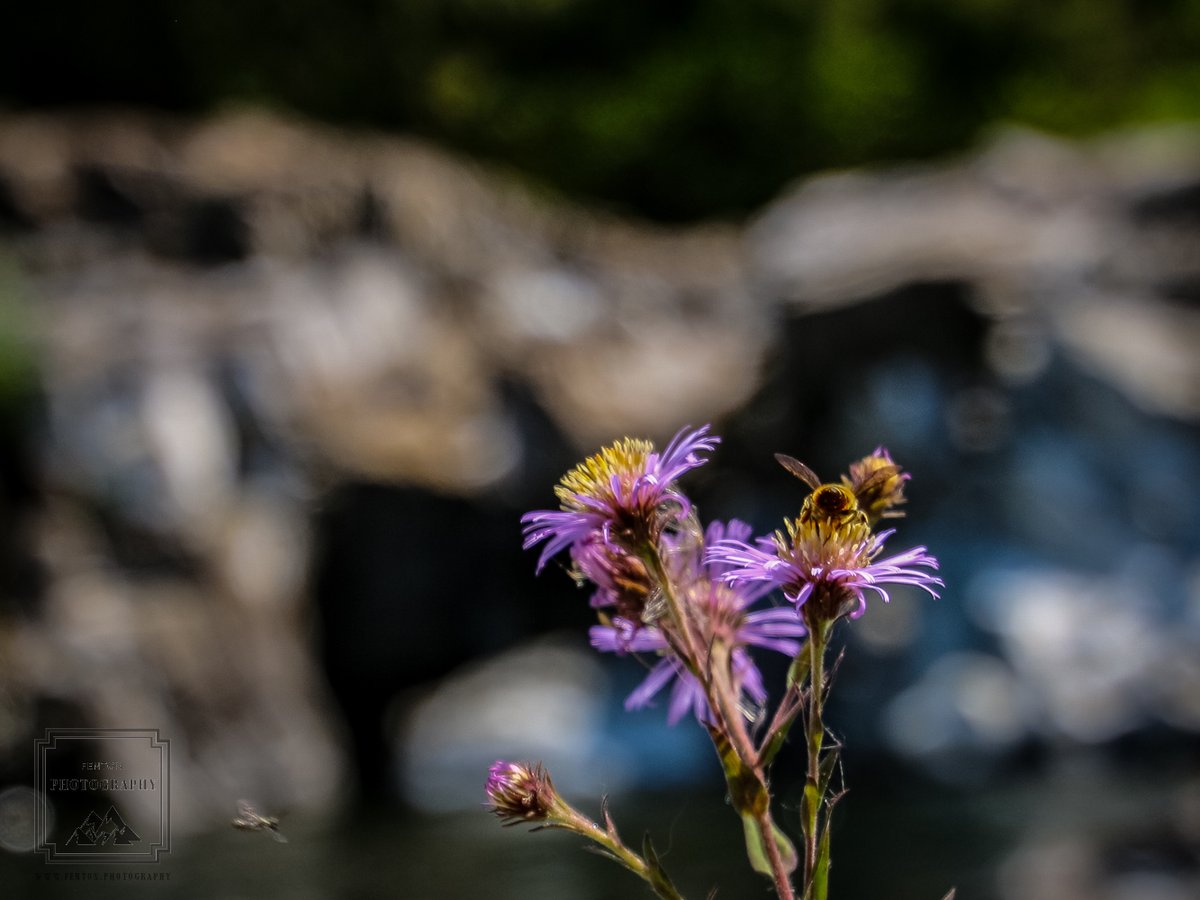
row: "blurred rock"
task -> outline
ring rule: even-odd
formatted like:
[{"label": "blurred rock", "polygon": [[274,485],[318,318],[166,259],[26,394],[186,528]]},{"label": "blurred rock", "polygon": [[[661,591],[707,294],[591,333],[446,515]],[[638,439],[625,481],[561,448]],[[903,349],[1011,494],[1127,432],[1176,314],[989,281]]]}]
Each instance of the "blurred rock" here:
[{"label": "blurred rock", "polygon": [[394,738],[401,747],[402,777],[412,801],[429,810],[468,809],[479,803],[478,773],[496,760],[540,759],[559,780],[586,795],[619,791],[622,786],[597,775],[602,763],[626,749],[600,743],[608,689],[598,658],[577,644],[538,642],[499,655],[481,665],[472,666],[445,681],[398,716],[400,723]]},{"label": "blurred rock", "polygon": [[996,889],[1001,900],[1135,900],[1181,900],[1195,896],[1200,888],[1200,844],[1174,821],[1175,811],[1183,806],[1192,786],[1178,781],[1176,773],[1157,771],[1153,779],[1123,771],[1094,770],[1077,762],[1062,767],[1049,782],[1039,785],[1039,794],[1024,815],[1021,839],[999,868]]},{"label": "blurred rock", "polygon": [[[796,504],[794,486],[765,474],[775,448],[804,455],[826,475],[883,440],[919,470],[912,513],[947,566],[951,597],[907,623],[901,640],[870,634],[864,663],[848,661],[843,678],[865,685],[884,656],[912,667],[900,710],[954,701],[934,752],[975,744],[991,754],[1037,731],[1101,741],[1152,718],[1200,732],[1200,712],[1184,688],[1144,696],[1148,678],[1193,685],[1197,617],[1168,642],[1181,603],[1157,579],[1143,585],[1161,604],[1145,616],[1109,596],[1084,609],[1061,568],[1080,565],[1099,578],[1137,541],[1161,547],[1180,571],[1197,558],[1197,420],[1200,416],[1200,131],[1174,127],[1073,144],[1018,130],[1000,132],[974,156],[934,166],[824,175],[799,184],[744,228],[713,224],[672,231],[595,214],[544,198],[430,146],[240,112],[197,123],[120,114],[0,116],[0,235],[19,272],[34,332],[45,417],[36,433],[39,498],[9,515],[44,574],[34,602],[3,620],[0,748],[21,747],[18,720],[50,696],[90,724],[136,717],[180,736],[181,811],[233,790],[274,806],[329,803],[345,765],[327,695],[336,696],[356,732],[376,730],[350,749],[358,765],[381,765],[382,717],[395,694],[562,618],[524,578],[516,514],[551,501],[550,484],[579,453],[629,431],[662,440],[683,424],[718,420],[727,439],[709,485],[712,513],[743,515],[763,527]],[[1050,573],[988,623],[968,622],[951,593],[972,574],[995,575],[1011,596],[1013,566],[1034,561]],[[1093,656],[1137,639],[1140,656],[1107,680],[1094,678]],[[1100,607],[1111,614],[1089,644],[1077,640]],[[1035,729],[1024,694],[1033,690],[1047,703]],[[920,653],[969,651],[938,670]],[[1006,661],[975,651],[993,639]],[[315,594],[322,634],[309,636]],[[876,718],[889,700],[866,692]]]},{"label": "blurred rock", "polygon": [[1074,145],[1017,129],[1003,132],[976,156],[939,167],[912,167],[874,173],[840,173],[809,179],[769,207],[749,230],[749,268],[766,291],[805,309],[834,307],[924,281],[968,284],[974,304],[988,315],[1009,352],[992,360],[1000,374],[1021,376],[1031,365],[1013,354],[1045,356],[1037,347],[1024,351],[1012,343],[1022,331],[1035,339],[1042,328],[1077,358],[1151,410],[1193,420],[1200,416],[1200,313],[1193,303],[1200,279],[1200,130],[1176,127]]}]

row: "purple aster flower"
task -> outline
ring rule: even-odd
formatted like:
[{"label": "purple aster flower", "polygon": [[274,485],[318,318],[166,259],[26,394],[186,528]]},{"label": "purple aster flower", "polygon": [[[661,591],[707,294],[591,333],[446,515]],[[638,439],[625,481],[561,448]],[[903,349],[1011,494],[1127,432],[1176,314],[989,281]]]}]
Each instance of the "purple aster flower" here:
[{"label": "purple aster flower", "polygon": [[830,526],[819,521],[806,521],[803,512],[800,519],[786,521],[787,535],[778,532],[771,538],[761,538],[754,547],[743,540],[727,539],[710,546],[707,556],[710,563],[724,566],[723,579],[734,585],[760,584],[769,588],[781,588],[788,600],[801,608],[815,595],[821,597],[824,617],[833,618],[846,614],[855,619],[865,611],[867,591],[877,593],[885,602],[890,600],[886,585],[914,585],[937,597],[936,589],[944,583],[930,571],[938,568],[937,560],[922,546],[891,557],[879,558],[884,543],[894,530],[872,534],[866,526]]},{"label": "purple aster flower", "polygon": [[780,531],[751,545],[744,537],[728,534],[721,540],[710,542],[706,558],[710,566],[722,566],[721,578],[734,585],[758,584],[769,589],[779,587],[808,622],[830,622],[846,614],[855,619],[866,610],[866,592],[876,592],[886,603],[890,598],[885,585],[914,585],[936,597],[943,582],[931,572],[938,570],[937,560],[922,547],[880,560],[883,544],[895,531],[872,533],[872,525],[884,517],[902,515],[896,508],[904,502],[903,490],[908,477],[881,446],[870,455],[853,464],[841,484],[821,484],[813,471],[797,460],[777,453],[780,463],[812,488],[795,520],[785,520],[786,533]]},{"label": "purple aster flower", "polygon": [[[768,698],[760,672],[746,649],[750,646],[761,647],[795,657],[807,632],[792,609],[772,608],[749,612],[749,607],[771,589],[771,585],[731,585],[722,580],[729,570],[722,561],[705,562],[699,554],[693,563],[692,580],[682,588],[686,602],[699,627],[705,649],[718,640],[730,647],[735,688],[759,706]],[[620,653],[652,652],[664,654],[642,683],[626,698],[626,709],[644,708],[667,684],[672,684],[667,721],[674,725],[690,710],[702,723],[714,720],[703,684],[674,653],[660,629],[616,617],[607,625],[594,626],[590,631],[591,644],[601,651]],[[738,521],[711,524],[706,533],[706,541],[749,538],[750,527]]]},{"label": "purple aster flower", "polygon": [[555,489],[561,509],[533,511],[522,516],[525,549],[545,541],[538,565],[539,572],[551,557],[597,533],[607,542],[622,543],[635,549],[639,543],[656,540],[667,526],[687,516],[692,509],[688,500],[673,484],[683,474],[707,461],[699,454],[712,451],[720,440],[709,433],[709,425],[693,430],[682,428],[660,454],[648,440],[625,438],[602,449],[567,473]]}]

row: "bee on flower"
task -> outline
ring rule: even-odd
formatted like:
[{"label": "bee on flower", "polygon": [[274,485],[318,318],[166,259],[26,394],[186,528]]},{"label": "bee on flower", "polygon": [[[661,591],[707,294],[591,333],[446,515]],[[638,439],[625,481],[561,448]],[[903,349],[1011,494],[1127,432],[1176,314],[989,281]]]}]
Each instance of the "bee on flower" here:
[{"label": "bee on flower", "polygon": [[[522,517],[525,549],[542,546],[537,568],[567,550],[576,582],[593,586],[591,605],[601,621],[589,630],[590,644],[604,653],[653,655],[647,676],[625,701],[626,709],[643,708],[669,688],[667,719],[673,725],[690,713],[706,727],[725,774],[727,801],[741,818],[748,859],[755,870],[772,879],[779,900],[825,897],[830,865],[830,820],[845,791],[839,785],[839,742],[827,740],[823,714],[832,675],[824,665],[834,624],[863,614],[870,592],[887,601],[891,585],[912,585],[938,597],[937,560],[922,547],[887,556],[882,548],[894,530],[875,531],[882,519],[900,517],[908,477],[882,447],[852,464],[838,482],[824,482],[805,463],[779,453],[776,460],[809,487],[797,514],[771,535],[753,540],[750,525],[714,522],[705,531],[676,479],[703,464],[719,440],[705,427],[681,430],[661,453],[648,441],[627,437],[600,450],[567,473],[555,489],[560,508],[530,512]],[[681,900],[648,839],[641,856],[623,844],[605,806],[602,827],[581,816],[556,794],[543,767],[497,761],[486,785],[490,807],[508,823],[526,821],[582,834],[647,883],[663,900]],[[773,820],[769,768],[797,722],[803,726],[807,765],[799,823],[804,846],[798,849]],[[792,658],[783,692],[769,717],[767,687],[751,653],[766,649]],[[777,588],[789,602],[785,607],[758,604]],[[793,890],[792,874],[802,871],[802,893]]]},{"label": "bee on flower", "polygon": [[784,520],[784,528],[752,545],[743,540],[726,539],[709,546],[708,559],[726,566],[724,578],[732,584],[759,583],[782,589],[785,596],[810,621],[831,622],[845,615],[855,619],[865,611],[867,591],[889,600],[887,585],[914,585],[937,597],[943,582],[933,574],[939,563],[923,546],[881,559],[883,546],[895,529],[873,532],[873,525],[883,518],[903,515],[895,508],[904,502],[903,487],[909,476],[901,472],[885,449],[880,449],[850,466],[850,473],[838,483],[821,483],[808,467],[789,457],[777,457],[784,466],[812,487],[796,518]]}]

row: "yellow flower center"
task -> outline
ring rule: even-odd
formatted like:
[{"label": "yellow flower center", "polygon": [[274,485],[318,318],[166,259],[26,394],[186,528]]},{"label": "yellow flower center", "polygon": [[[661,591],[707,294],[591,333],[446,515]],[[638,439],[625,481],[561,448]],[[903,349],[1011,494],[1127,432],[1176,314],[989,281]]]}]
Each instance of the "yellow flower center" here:
[{"label": "yellow flower center", "polygon": [[614,499],[611,481],[616,474],[622,486],[627,486],[636,478],[644,473],[647,459],[655,450],[651,441],[626,437],[586,459],[563,476],[554,491],[564,510],[582,511],[587,508],[577,500],[577,495],[600,499]]}]

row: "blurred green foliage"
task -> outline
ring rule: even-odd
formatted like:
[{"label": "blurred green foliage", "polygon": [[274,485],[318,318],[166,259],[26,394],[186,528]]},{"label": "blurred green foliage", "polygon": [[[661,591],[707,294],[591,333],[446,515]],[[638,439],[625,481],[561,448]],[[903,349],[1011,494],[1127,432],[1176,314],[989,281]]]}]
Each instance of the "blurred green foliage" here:
[{"label": "blurred green foliage", "polygon": [[4,255],[0,255],[0,418],[4,417],[10,407],[21,407],[27,402],[35,388],[35,357],[33,327],[26,304],[25,287],[15,262]]},{"label": "blurred green foliage", "polygon": [[[36,353],[35,327],[29,306],[26,285],[15,260],[0,251],[0,526],[12,530],[14,510],[27,500],[30,479],[29,452],[39,409],[40,397]],[[0,538],[0,600],[9,599],[23,590],[16,581],[22,574],[10,558],[11,548]]]},{"label": "blurred green foliage", "polygon": [[0,64],[0,103],[24,106],[120,102],[194,112],[247,100],[340,123],[406,130],[505,164],[533,180],[575,196],[670,221],[742,213],[758,207],[792,178],[817,169],[940,154],[966,146],[989,124],[1004,119],[1073,135],[1149,120],[1200,117],[1200,0],[1070,0],[1052,5],[1024,0],[668,0],[622,3],[598,0],[267,0],[242,4],[187,0],[152,5],[133,0],[27,2],[10,20]]}]

